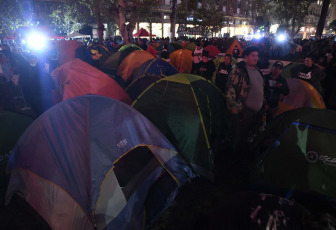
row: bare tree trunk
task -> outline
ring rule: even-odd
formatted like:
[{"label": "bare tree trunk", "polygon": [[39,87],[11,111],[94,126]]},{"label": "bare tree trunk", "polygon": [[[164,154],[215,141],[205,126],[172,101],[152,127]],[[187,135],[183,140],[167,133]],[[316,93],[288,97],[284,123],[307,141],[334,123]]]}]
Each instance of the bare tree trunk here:
[{"label": "bare tree trunk", "polygon": [[318,24],[316,30],[316,39],[321,39],[321,38],[323,31],[327,15],[329,6],[330,4],[330,0],[324,0],[323,3],[321,13]]},{"label": "bare tree trunk", "polygon": [[97,16],[98,35],[100,45],[101,44],[103,44],[104,36],[103,37],[104,33],[104,24],[103,24],[101,19],[100,12],[99,12]]},{"label": "bare tree trunk", "polygon": [[176,10],[177,0],[171,0],[171,13],[170,18],[171,28],[170,35],[171,33],[170,40],[172,42],[175,36],[175,32],[176,18]]},{"label": "bare tree trunk", "polygon": [[150,33],[149,31],[150,35],[150,43],[152,40],[152,21],[149,22],[150,26]]}]

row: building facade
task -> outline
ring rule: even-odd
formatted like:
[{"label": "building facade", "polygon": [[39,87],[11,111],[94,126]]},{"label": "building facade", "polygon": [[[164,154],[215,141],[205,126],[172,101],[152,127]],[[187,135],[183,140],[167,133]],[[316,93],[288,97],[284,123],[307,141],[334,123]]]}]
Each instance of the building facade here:
[{"label": "building facade", "polygon": [[[305,20],[305,24],[301,29],[299,33],[304,38],[308,38],[315,35],[317,26],[320,18],[322,8],[323,0],[317,0],[316,2],[312,3],[309,7],[309,12]],[[327,16],[325,23],[325,27],[323,31],[323,34],[328,34],[331,32],[327,30],[327,27],[330,23],[331,22],[336,19],[336,9],[335,1],[331,0]]]}]

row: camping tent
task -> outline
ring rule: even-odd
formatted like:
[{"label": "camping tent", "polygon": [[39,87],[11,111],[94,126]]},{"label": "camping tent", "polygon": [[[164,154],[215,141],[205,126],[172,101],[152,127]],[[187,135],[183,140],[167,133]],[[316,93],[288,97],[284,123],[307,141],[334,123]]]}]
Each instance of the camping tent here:
[{"label": "camping tent", "polygon": [[0,111],[0,128],[1,126],[0,133],[0,202],[3,203],[3,201],[7,187],[9,176],[6,172],[7,164],[10,154],[10,152],[14,147],[21,135],[26,129],[34,120],[32,117],[25,115],[13,112],[5,111]]},{"label": "camping tent", "polygon": [[82,34],[76,31],[72,31],[70,34],[66,35],[66,38],[79,38],[92,37],[89,35]]},{"label": "camping tent", "polygon": [[243,50],[240,44],[237,39],[231,38],[229,39],[225,42],[223,50],[225,50],[226,55],[227,54],[231,54],[232,56],[232,53],[236,45],[237,45],[238,48],[240,52],[240,55],[242,55]]},{"label": "camping tent", "polygon": [[326,107],[322,97],[314,87],[308,83],[302,80],[295,78],[291,78],[286,80],[290,91],[288,95],[287,96],[283,96],[283,95],[280,97],[279,106],[277,114],[278,115],[282,113],[291,109],[298,108],[318,108],[325,109]]},{"label": "camping tent", "polygon": [[207,178],[212,178],[213,174],[214,159],[216,150],[214,145],[215,141],[226,137],[228,129],[228,124],[229,114],[225,108],[225,100],[219,89],[210,82],[200,76],[188,74],[177,74],[160,79],[146,89],[146,91],[131,105],[146,116],[149,120],[153,122],[175,147],[193,167],[198,174]]},{"label": "camping tent", "polygon": [[141,76],[147,74],[152,74],[162,77],[164,77],[172,75],[179,73],[178,72],[175,67],[170,64],[164,60],[160,58],[155,58],[157,59],[151,59],[147,61],[140,66],[133,72],[132,77],[132,82]]},{"label": "camping tent", "polygon": [[193,60],[192,51],[187,49],[179,49],[170,54],[170,63],[181,73],[191,73],[192,66]]},{"label": "camping tent", "polygon": [[134,80],[132,83],[125,88],[126,93],[128,94],[133,101],[139,97],[151,84],[161,79],[161,76],[154,74],[144,74],[146,75],[142,75]]},{"label": "camping tent", "polygon": [[147,61],[155,58],[152,54],[147,51],[141,50],[135,50],[122,60],[121,64],[119,65],[117,75],[120,76],[127,82],[131,76],[134,70],[140,66]]},{"label": "camping tent", "polygon": [[146,30],[142,28],[136,33],[132,35],[134,36],[132,37],[148,37],[152,36],[150,37],[154,37],[157,35],[152,34],[148,34],[150,33]]},{"label": "camping tent", "polygon": [[104,73],[85,62],[84,62],[79,59],[74,59],[74,60],[63,65],[53,71],[51,75],[54,79],[56,83],[56,93],[55,101],[56,103],[63,100],[73,97],[88,94],[95,94],[109,97],[117,99],[129,104],[131,103],[131,100],[125,92],[116,81]]},{"label": "camping tent", "polygon": [[207,45],[204,49],[204,51],[208,51],[210,59],[211,58],[213,58],[217,56],[220,52],[220,50],[214,45]]},{"label": "camping tent", "polygon": [[127,229],[131,230],[142,229],[159,215],[172,201],[176,195],[177,189],[186,182],[189,176],[193,176],[190,169],[167,140],[145,117],[129,106],[116,100],[102,96],[86,95],[67,100],[55,106],[46,112],[27,129],[20,139],[13,151],[9,166],[11,176],[6,197],[7,204],[11,199],[14,193],[18,193],[45,219],[52,229],[108,229]]},{"label": "camping tent", "polygon": [[256,161],[258,163],[253,171],[251,179],[251,183],[268,191],[280,193],[288,197],[292,196],[297,199],[304,196],[301,194],[309,194],[331,198],[336,202],[336,187],[335,183],[336,177],[336,166],[335,162],[336,156],[336,112],[331,110],[326,110],[310,108],[302,108],[288,111],[282,115],[268,126],[266,130],[256,139],[255,148],[260,151]]}]

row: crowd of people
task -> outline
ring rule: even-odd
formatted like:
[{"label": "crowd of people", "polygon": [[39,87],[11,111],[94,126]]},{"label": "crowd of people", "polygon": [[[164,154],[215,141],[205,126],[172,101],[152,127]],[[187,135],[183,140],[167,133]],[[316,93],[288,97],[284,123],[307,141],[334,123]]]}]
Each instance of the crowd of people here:
[{"label": "crowd of people", "polygon": [[[269,60],[280,55],[280,44],[274,48],[271,38],[248,42],[240,39],[241,46],[245,48],[241,55],[237,46],[233,49],[232,53],[220,53],[223,57],[223,61],[216,66],[212,57],[209,57],[209,52],[204,49],[207,45],[215,45],[222,52],[227,38],[198,39],[190,39],[182,39],[184,43],[195,42],[196,47],[193,52],[193,61],[191,73],[201,76],[214,82],[226,97],[227,108],[232,114],[236,139],[236,146],[245,146],[241,141],[246,141],[254,135],[261,123],[269,122],[276,116],[279,100],[281,95],[285,96],[289,94],[289,90],[286,80],[281,74],[284,64],[280,57],[271,67]],[[16,103],[12,101],[19,97],[26,106],[32,108],[33,112],[37,116],[53,105],[51,91],[55,87],[52,78],[48,75],[59,65],[58,61],[59,53],[54,42],[50,42],[48,49],[38,55],[25,53],[22,48],[1,43],[0,61],[1,65],[0,74],[0,91],[1,109],[15,110]],[[334,89],[336,85],[336,53],[335,42],[331,39],[313,43],[308,40],[294,41],[296,49],[295,53],[290,51],[288,55],[296,55],[297,61],[304,60],[302,64],[297,65],[292,71],[297,78],[305,81],[314,86],[324,98],[327,108],[336,109],[335,94]],[[99,69],[99,55],[102,47],[112,53],[119,41],[107,40],[99,46],[94,42],[86,43],[80,39],[80,44],[76,51],[76,56]],[[169,62],[168,39],[155,39],[151,41],[137,38],[134,43],[144,50],[148,50],[154,43],[164,43],[161,53],[155,50],[154,54]],[[92,47],[98,51],[93,54],[88,47]],[[268,75],[262,70],[269,68]]]}]

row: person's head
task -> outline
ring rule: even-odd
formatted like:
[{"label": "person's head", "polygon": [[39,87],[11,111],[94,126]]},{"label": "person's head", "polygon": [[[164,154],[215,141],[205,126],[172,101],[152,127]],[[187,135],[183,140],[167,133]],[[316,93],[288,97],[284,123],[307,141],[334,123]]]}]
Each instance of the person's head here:
[{"label": "person's head", "polygon": [[255,46],[249,46],[245,48],[242,54],[242,56],[244,59],[245,64],[249,66],[255,66],[257,63],[259,59],[259,48]]},{"label": "person's head", "polygon": [[231,54],[225,54],[224,59],[224,64],[227,66],[231,65]]},{"label": "person's head", "polygon": [[304,61],[304,65],[307,67],[311,67],[313,64],[313,60],[312,56],[306,56]]},{"label": "person's head", "polygon": [[281,74],[283,67],[283,63],[280,61],[276,61],[273,65],[271,70],[272,74],[273,77],[277,77]]},{"label": "person's head", "polygon": [[29,60],[29,64],[31,67],[35,67],[37,65],[38,61],[37,56],[35,55],[30,55]]},{"label": "person's head", "polygon": [[336,59],[336,50],[335,50],[329,49],[331,50],[328,50],[326,54],[327,62],[328,63],[332,62],[331,61]]},{"label": "person's head", "polygon": [[209,55],[208,51],[203,51],[202,54],[202,60],[204,63],[208,62],[208,55]]}]

